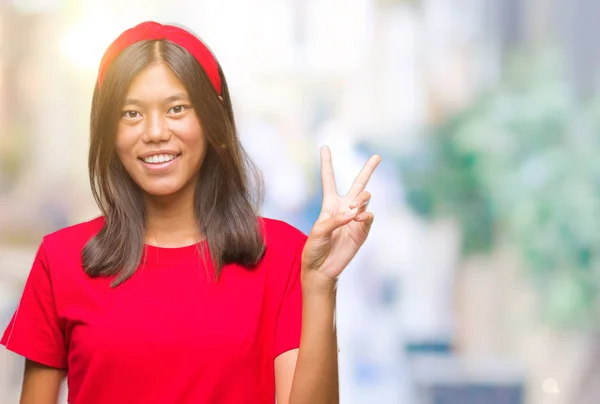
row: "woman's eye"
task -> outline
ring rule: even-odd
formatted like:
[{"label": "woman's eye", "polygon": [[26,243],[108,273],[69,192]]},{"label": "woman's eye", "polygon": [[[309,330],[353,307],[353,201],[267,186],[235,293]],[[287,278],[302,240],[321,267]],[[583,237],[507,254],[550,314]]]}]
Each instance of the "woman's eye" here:
[{"label": "woman's eye", "polygon": [[139,113],[136,111],[130,110],[128,110],[123,112],[122,116],[129,119],[135,119],[139,117]]},{"label": "woman's eye", "polygon": [[186,108],[186,107],[182,105],[178,105],[180,106],[177,106],[170,108],[169,112],[171,113],[178,114],[183,113]]}]

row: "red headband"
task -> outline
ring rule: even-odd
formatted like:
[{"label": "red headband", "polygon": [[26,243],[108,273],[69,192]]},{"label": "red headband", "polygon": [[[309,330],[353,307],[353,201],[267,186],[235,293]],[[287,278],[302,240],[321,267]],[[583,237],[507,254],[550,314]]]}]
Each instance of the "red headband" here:
[{"label": "red headband", "polygon": [[216,59],[211,52],[198,38],[187,31],[178,27],[170,25],[164,25],[151,21],[147,21],[140,24],[123,32],[118,38],[113,41],[106,51],[101,61],[98,76],[98,85],[101,85],[108,68],[115,58],[125,49],[129,46],[137,42],[145,40],[157,40],[166,39],[182,47],[192,54],[202,67],[208,76],[213,86],[219,95],[221,95],[221,82]]}]

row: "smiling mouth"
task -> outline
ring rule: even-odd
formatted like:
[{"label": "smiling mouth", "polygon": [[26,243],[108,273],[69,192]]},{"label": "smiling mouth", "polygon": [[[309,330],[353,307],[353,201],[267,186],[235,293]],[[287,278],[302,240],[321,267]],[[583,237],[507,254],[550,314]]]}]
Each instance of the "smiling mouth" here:
[{"label": "smiling mouth", "polygon": [[144,158],[140,158],[144,163],[151,164],[157,164],[166,163],[171,161],[180,156],[180,154],[159,154],[157,155],[149,156]]}]

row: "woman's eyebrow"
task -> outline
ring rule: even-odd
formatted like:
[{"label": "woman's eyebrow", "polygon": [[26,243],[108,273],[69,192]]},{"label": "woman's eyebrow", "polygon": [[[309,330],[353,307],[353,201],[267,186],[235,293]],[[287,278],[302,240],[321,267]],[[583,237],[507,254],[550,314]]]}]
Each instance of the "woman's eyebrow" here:
[{"label": "woman's eyebrow", "polygon": [[[172,103],[172,102],[184,100],[188,100],[188,97],[183,93],[177,93],[164,99],[164,103]],[[146,104],[144,102],[138,99],[134,98],[127,98],[124,103],[124,105],[134,105],[142,107]]]}]

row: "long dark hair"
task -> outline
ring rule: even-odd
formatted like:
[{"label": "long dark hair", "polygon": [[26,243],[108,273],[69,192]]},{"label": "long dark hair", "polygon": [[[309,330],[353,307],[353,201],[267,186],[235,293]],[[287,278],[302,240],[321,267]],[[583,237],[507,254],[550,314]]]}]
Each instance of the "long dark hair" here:
[{"label": "long dark hair", "polygon": [[142,191],[125,170],[115,150],[115,141],[120,113],[129,85],[139,72],[153,63],[162,63],[170,68],[186,88],[207,140],[207,152],[201,168],[195,190],[195,213],[200,231],[206,238],[217,278],[224,264],[234,262],[250,267],[256,264],[263,255],[265,247],[258,214],[263,196],[263,182],[260,172],[245,152],[238,138],[230,96],[224,74],[219,66],[222,88],[221,100],[201,66],[189,52],[178,45],[166,40],[148,40],[135,43],[124,50],[110,65],[100,88],[96,85],[92,101],[90,129],[91,133],[88,166],[92,193],[105,219],[104,227],[85,246],[82,252],[83,268],[91,277],[117,275],[111,286],[117,286],[134,274],[143,257],[146,220]]}]

